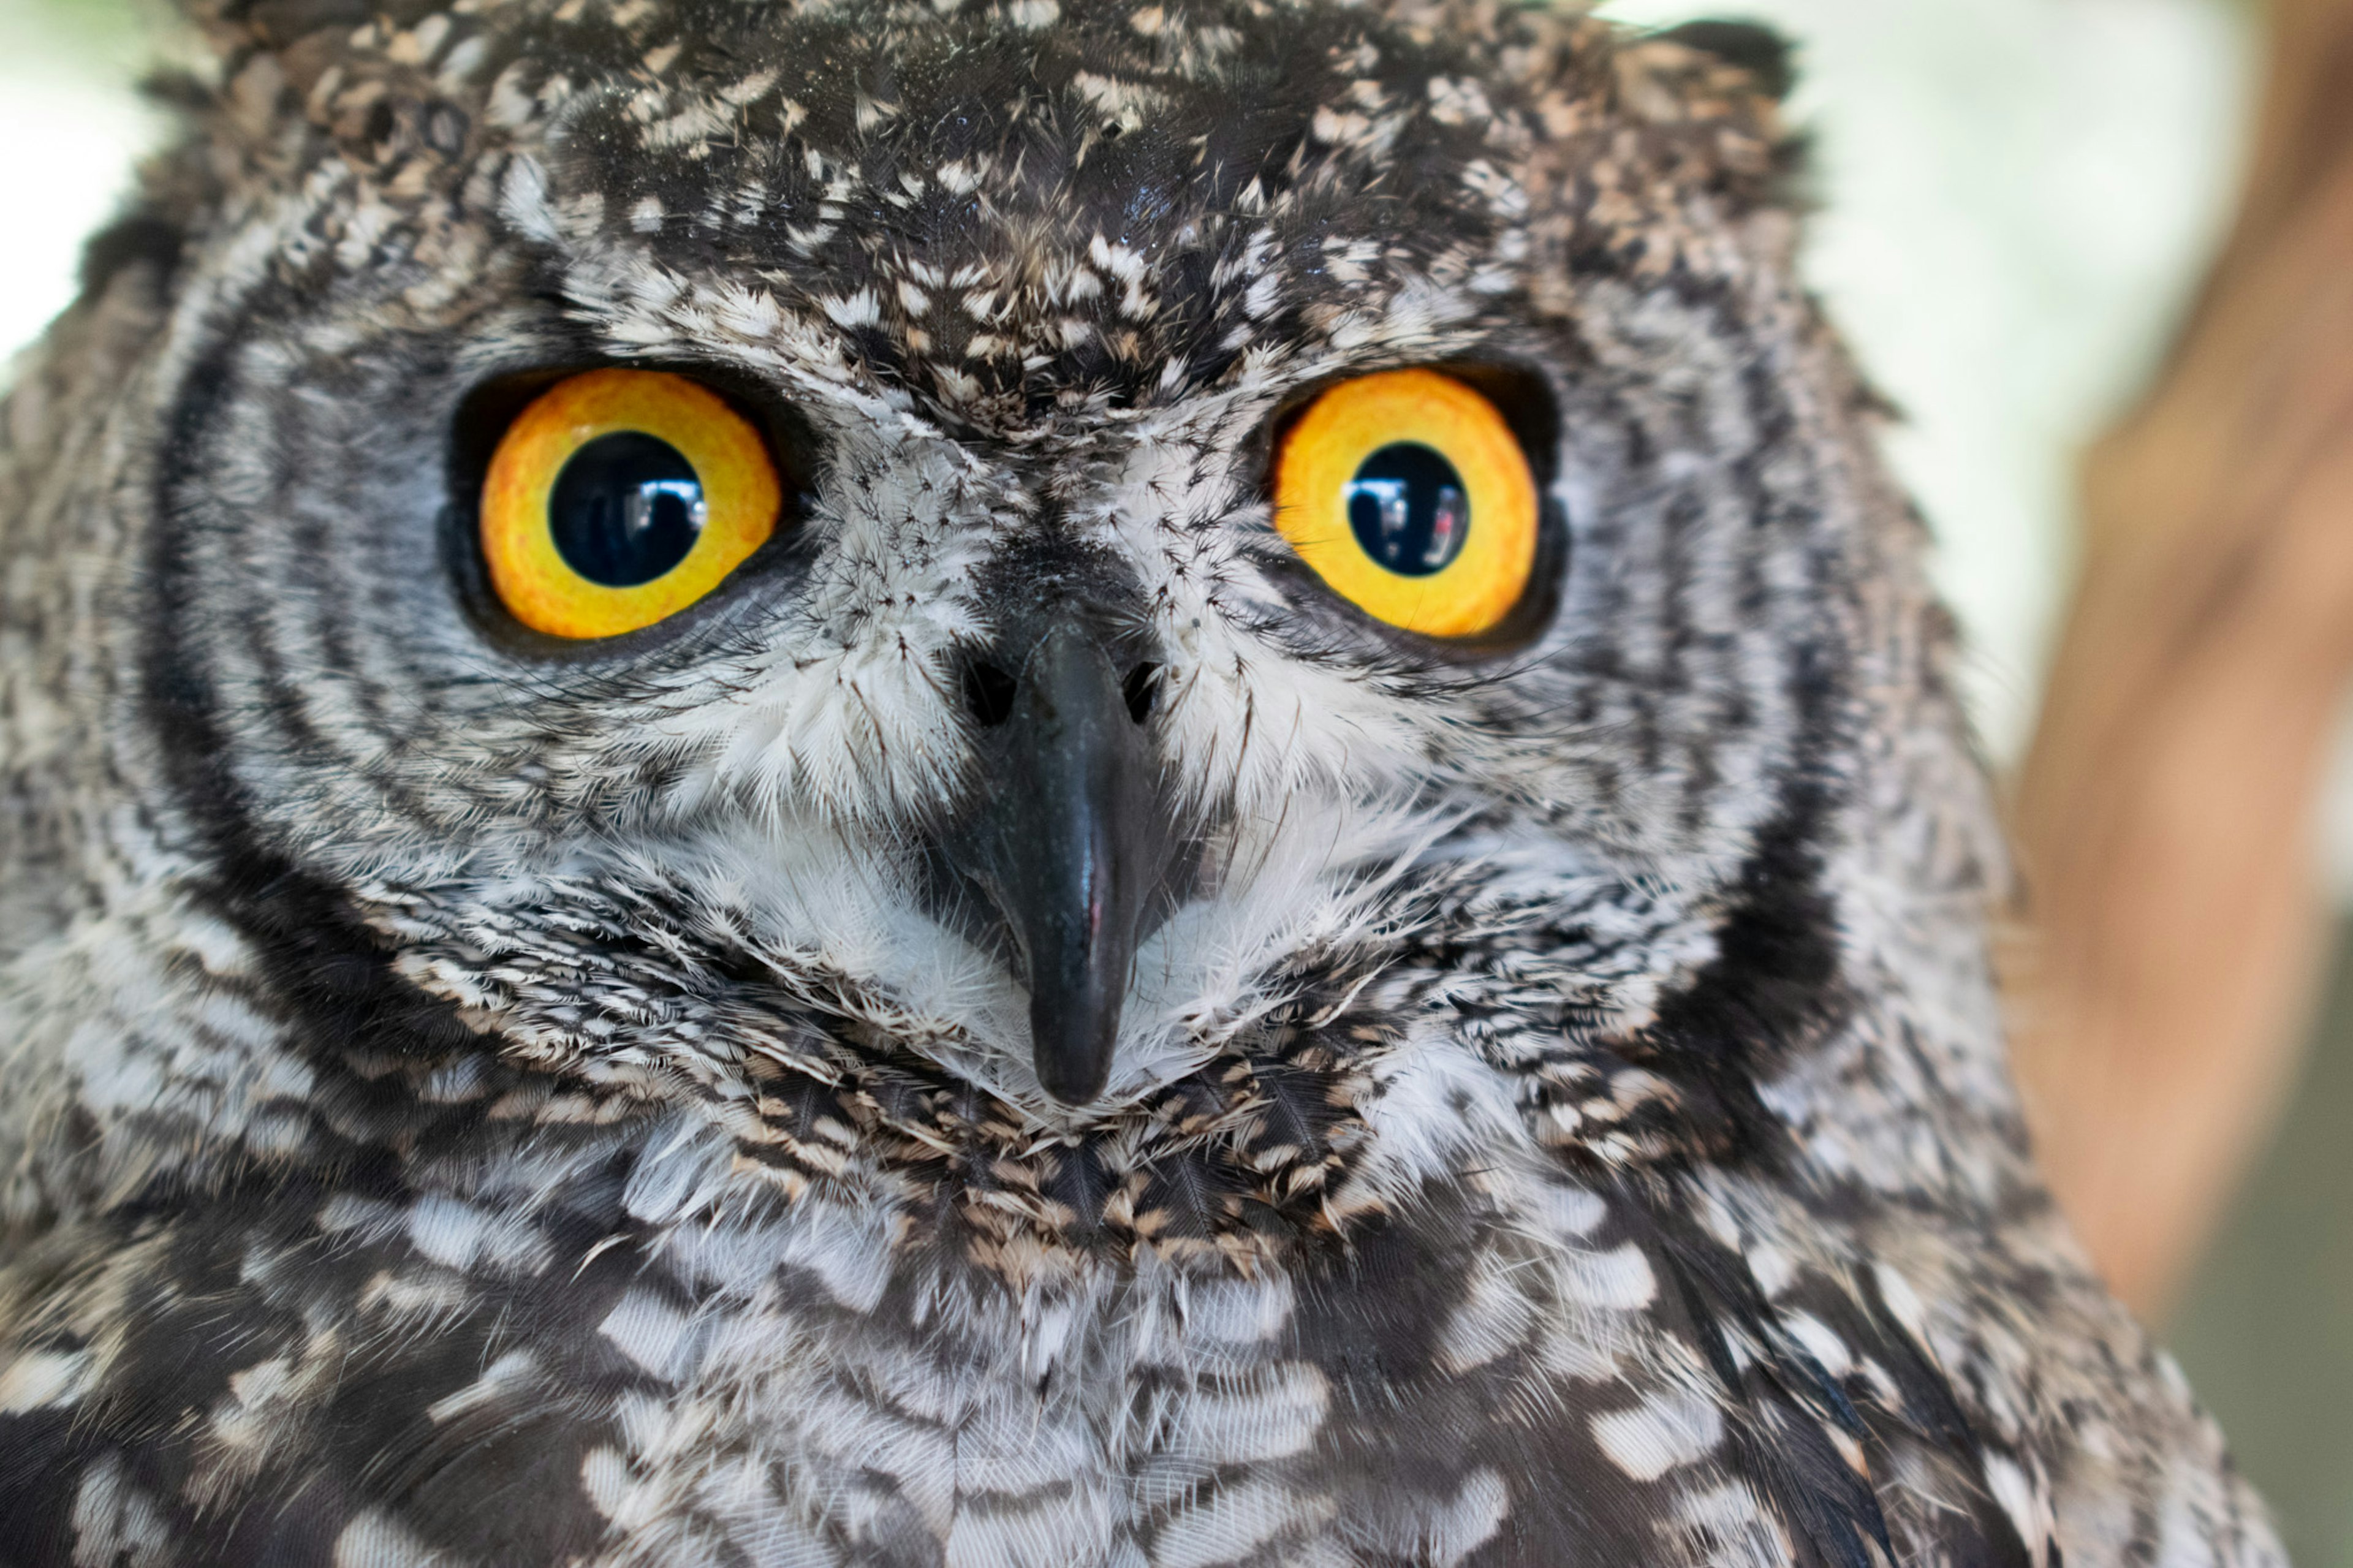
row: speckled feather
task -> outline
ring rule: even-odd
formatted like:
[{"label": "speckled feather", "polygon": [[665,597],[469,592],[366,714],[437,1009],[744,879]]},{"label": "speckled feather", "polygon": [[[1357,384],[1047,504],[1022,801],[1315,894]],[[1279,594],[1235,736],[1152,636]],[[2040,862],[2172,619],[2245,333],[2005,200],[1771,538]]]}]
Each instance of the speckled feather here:
[{"label": "speckled feather", "polygon": [[[2278,1548],[2175,1371],[2088,1276],[2023,1152],[1982,946],[2000,853],[1945,676],[1952,637],[1920,580],[1918,530],[1870,450],[1874,406],[1792,277],[1788,147],[1759,79],[1694,44],[1494,4],[768,4],[747,0],[271,0],[202,10],[224,63],[136,216],[93,247],[88,292],[19,370],[0,439],[0,1563],[16,1565],[849,1565],[2274,1564]],[[1201,874],[1142,952],[1109,1095],[1076,1112],[1040,1092],[1003,947],[941,901],[920,847],[975,787],[954,666],[1048,561],[1082,561],[1163,664],[1151,740]],[[607,363],[684,368],[776,411],[809,499],[791,539],[674,623],[569,656],[501,626],[468,579],[468,485],[501,378]],[[1467,656],[1384,633],[1319,591],[1269,526],[1266,426],[1334,376],[1401,363],[1501,367],[1539,387],[1551,579],[1518,647]]]}]

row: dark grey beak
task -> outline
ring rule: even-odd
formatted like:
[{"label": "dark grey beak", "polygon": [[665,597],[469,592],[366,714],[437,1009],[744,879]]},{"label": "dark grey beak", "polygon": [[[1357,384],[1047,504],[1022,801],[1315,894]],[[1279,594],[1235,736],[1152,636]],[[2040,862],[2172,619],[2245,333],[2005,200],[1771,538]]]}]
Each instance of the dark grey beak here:
[{"label": "dark grey beak", "polygon": [[1018,658],[976,664],[967,678],[966,699],[978,721],[982,777],[965,823],[944,844],[948,860],[997,907],[1027,968],[1035,1068],[1045,1090],[1067,1105],[1089,1104],[1106,1088],[1136,950],[1158,918],[1176,850],[1146,728],[1155,668],[1143,660],[1122,661],[1075,614],[1049,619]]}]

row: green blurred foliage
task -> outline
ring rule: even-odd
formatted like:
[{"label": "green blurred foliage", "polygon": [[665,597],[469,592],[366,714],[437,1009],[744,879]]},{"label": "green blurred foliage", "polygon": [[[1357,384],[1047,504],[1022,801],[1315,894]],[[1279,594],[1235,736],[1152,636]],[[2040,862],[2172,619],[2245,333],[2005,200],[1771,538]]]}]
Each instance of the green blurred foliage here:
[{"label": "green blurred foliage", "polygon": [[181,16],[176,0],[0,0],[0,77],[75,82],[90,89],[133,94],[139,82],[163,66],[194,64],[204,56]]},{"label": "green blurred foliage", "polygon": [[140,53],[166,13],[163,7],[139,0],[0,0],[0,38],[5,38],[12,50],[28,49],[51,56],[60,63],[84,68],[102,67]]}]

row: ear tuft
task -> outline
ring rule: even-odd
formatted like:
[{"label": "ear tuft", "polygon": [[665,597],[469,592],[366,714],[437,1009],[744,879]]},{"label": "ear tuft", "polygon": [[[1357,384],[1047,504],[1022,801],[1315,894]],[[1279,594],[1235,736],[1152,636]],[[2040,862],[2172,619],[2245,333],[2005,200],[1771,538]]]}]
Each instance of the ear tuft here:
[{"label": "ear tuft", "polygon": [[178,266],[186,237],[181,225],[161,214],[142,209],[125,215],[94,235],[85,243],[80,264],[79,289],[86,297],[101,293],[117,275],[141,264],[153,268],[160,278],[168,280]]},{"label": "ear tuft", "polygon": [[242,37],[269,49],[281,49],[322,30],[354,28],[380,17],[398,26],[406,26],[444,6],[445,0],[182,0],[184,7],[209,30]]},{"label": "ear tuft", "polygon": [[1797,79],[1792,41],[1764,23],[1704,18],[1665,29],[1650,37],[1715,57],[1749,74],[1759,89],[1777,100],[1786,100]]},{"label": "ear tuft", "polygon": [[219,7],[225,17],[241,23],[262,42],[270,47],[283,47],[310,34],[330,27],[356,27],[370,19],[371,8],[365,0],[230,0]]}]

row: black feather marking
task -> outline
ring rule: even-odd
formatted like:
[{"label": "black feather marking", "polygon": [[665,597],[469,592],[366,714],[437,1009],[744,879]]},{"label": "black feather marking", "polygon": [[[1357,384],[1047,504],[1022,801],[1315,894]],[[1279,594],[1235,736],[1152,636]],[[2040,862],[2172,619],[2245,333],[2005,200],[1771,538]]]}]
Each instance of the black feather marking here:
[{"label": "black feather marking", "polygon": [[186,236],[179,224],[155,212],[135,211],[114,221],[90,238],[83,248],[78,282],[83,296],[98,296],[121,272],[136,266],[151,267],[156,274],[155,285],[158,294],[168,291],[180,263]]},{"label": "black feather marking", "polygon": [[1808,1564],[1825,1568],[1873,1568],[1866,1542],[1892,1559],[1895,1550],[1869,1479],[1850,1468],[1828,1437],[1826,1426],[1859,1441],[1865,1434],[1856,1412],[1812,1356],[1779,1330],[1743,1262],[1679,1218],[1662,1219],[1659,1253],[1698,1342],[1737,1414],[1728,1426],[1738,1467],[1781,1514]]},{"label": "black feather marking", "polygon": [[1796,83],[1795,47],[1788,38],[1768,25],[1748,20],[1699,19],[1660,31],[1658,37],[1716,57],[1746,71],[1765,92],[1776,99],[1786,99]]}]

